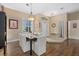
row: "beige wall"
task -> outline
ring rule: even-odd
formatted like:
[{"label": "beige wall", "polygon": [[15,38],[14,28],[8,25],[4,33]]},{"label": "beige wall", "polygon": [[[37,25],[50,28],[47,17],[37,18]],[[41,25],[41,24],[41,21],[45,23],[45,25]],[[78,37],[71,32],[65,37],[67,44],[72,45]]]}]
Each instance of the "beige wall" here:
[{"label": "beige wall", "polygon": [[[59,30],[59,23],[60,21],[64,21],[64,33],[66,38],[67,32],[67,15],[65,14],[60,14],[62,15],[53,16],[50,18],[49,23],[49,32],[50,36],[52,33],[57,34],[58,34]],[[55,28],[51,27],[52,23],[56,23],[56,27]]]},{"label": "beige wall", "polygon": [[67,15],[67,19],[70,20],[79,20],[79,11],[74,11],[76,12],[68,13]]},{"label": "beige wall", "polygon": [[40,23],[39,25],[40,21],[40,16],[39,15],[35,15],[34,26],[34,31],[36,32],[40,32]]},{"label": "beige wall", "polygon": [[[7,17],[7,41],[9,42],[18,40],[19,36],[18,34],[20,30],[20,26],[21,28],[20,23],[22,22],[20,22],[22,18],[27,16],[27,14],[25,14],[25,13],[14,10],[12,9],[6,8],[3,10],[5,10]],[[19,24],[18,29],[9,29],[9,19],[11,18],[19,20],[18,21],[18,26]]]}]

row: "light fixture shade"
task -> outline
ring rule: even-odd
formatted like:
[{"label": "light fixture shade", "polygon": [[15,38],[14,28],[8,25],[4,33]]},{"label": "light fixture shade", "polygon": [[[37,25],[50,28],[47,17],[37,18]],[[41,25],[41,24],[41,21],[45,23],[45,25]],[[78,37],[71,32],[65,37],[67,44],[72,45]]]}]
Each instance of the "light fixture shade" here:
[{"label": "light fixture shade", "polygon": [[29,20],[33,21],[34,19],[34,18],[31,14],[28,18],[28,20]]},{"label": "light fixture shade", "polygon": [[[31,7],[31,9],[30,14],[28,18],[28,20],[33,21],[34,20],[34,16],[32,14],[32,3],[30,7]],[[30,6],[28,4],[25,5]]]}]

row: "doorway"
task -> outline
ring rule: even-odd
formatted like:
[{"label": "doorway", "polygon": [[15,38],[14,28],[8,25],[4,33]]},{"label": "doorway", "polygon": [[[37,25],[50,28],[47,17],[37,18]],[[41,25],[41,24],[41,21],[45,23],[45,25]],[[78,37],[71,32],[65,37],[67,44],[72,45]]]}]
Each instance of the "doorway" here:
[{"label": "doorway", "polygon": [[41,20],[41,30],[42,34],[46,36],[47,38],[48,34],[48,24],[46,20]]}]

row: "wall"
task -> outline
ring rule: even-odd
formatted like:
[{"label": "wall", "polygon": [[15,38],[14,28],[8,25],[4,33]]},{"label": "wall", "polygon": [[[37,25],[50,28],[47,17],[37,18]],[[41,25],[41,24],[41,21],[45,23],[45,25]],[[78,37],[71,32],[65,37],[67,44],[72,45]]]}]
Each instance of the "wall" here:
[{"label": "wall", "polygon": [[[20,27],[21,20],[24,16],[24,18],[28,15],[26,14],[22,12],[21,12],[11,9],[5,7],[4,10],[6,12],[7,18],[7,40],[8,42],[17,41],[19,38],[19,33],[21,29],[20,30],[21,25]],[[11,18],[19,20],[18,21],[18,29],[9,29],[9,19]]]},{"label": "wall", "polygon": [[[59,23],[60,21],[64,21],[64,36],[66,39],[67,33],[67,15],[66,14],[62,14],[60,15],[52,16],[50,20],[49,21],[49,34],[51,35],[53,33],[58,34],[59,30]],[[54,28],[51,27],[52,23],[56,23],[56,27]]]},{"label": "wall", "polygon": [[40,32],[40,23],[39,25],[40,21],[40,16],[39,15],[35,15],[34,19],[35,17],[34,24],[34,32]]},{"label": "wall", "polygon": [[79,20],[79,11],[74,11],[76,12],[68,13],[67,15],[67,19],[70,20]]},{"label": "wall", "polygon": [[[74,11],[76,12],[68,13],[67,17],[69,21],[69,38],[75,39],[79,39],[79,11]],[[73,23],[77,23],[77,28],[75,30],[73,27]]]},{"label": "wall", "polygon": [[[47,24],[48,22],[48,27],[49,25],[48,20],[50,20],[49,17],[45,16],[41,14],[41,15],[40,16],[39,14],[35,15],[34,19],[35,17],[34,24],[34,31],[37,32],[41,32],[41,21],[45,19],[40,18],[42,17],[45,17],[46,19]],[[49,28],[48,29],[49,31]],[[48,32],[48,34],[49,34],[49,33]]]}]

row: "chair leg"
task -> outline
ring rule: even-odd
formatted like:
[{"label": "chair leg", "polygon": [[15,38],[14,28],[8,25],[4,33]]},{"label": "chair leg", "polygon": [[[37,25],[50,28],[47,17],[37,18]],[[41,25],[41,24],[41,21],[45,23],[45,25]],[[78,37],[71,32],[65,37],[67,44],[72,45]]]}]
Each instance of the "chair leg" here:
[{"label": "chair leg", "polygon": [[5,41],[4,52],[4,56],[6,56],[6,50],[7,46],[5,45],[7,45]]},{"label": "chair leg", "polygon": [[4,46],[4,56],[6,56],[6,50]]}]

